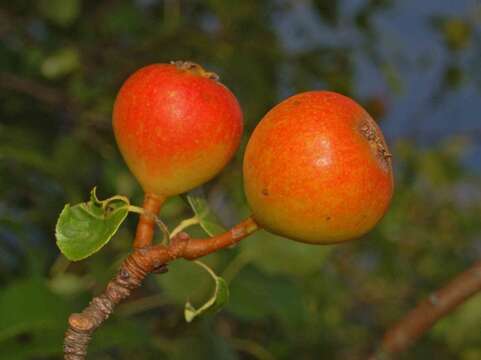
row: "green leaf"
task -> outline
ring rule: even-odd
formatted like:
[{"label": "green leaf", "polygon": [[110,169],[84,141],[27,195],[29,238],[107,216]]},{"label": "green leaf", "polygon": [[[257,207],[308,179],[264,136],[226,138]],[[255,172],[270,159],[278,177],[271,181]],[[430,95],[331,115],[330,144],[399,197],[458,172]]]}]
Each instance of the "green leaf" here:
[{"label": "green leaf", "polygon": [[152,334],[149,334],[149,330],[143,322],[127,321],[120,321],[109,322],[102,325],[98,330],[92,340],[91,348],[94,352],[102,349],[117,348],[122,348],[123,351],[143,348],[147,347],[151,339]]},{"label": "green leaf", "polygon": [[96,195],[96,187],[91,192],[91,201],[71,206],[67,203],[60,215],[56,227],[56,234],[57,244],[62,253],[71,261],[81,260],[91,255],[96,252],[108,242],[116,232],[128,214],[130,204],[127,198],[119,195],[100,201]]},{"label": "green leaf", "polygon": [[74,22],[76,18],[80,15],[81,7],[81,0],[40,0],[38,3],[38,7],[40,12],[44,17],[61,26],[65,26],[69,25]]},{"label": "green leaf", "polygon": [[223,336],[219,336],[212,334],[212,330],[203,322],[196,328],[195,332],[189,332],[192,334],[185,336],[179,334],[173,339],[164,340],[165,345],[163,347],[168,356],[166,358],[170,360],[197,360],[214,359],[231,360],[238,359],[235,352],[230,346]]},{"label": "green leaf", "polygon": [[186,322],[191,322],[195,318],[205,313],[217,311],[227,303],[229,299],[229,291],[228,286],[224,279],[216,275],[208,266],[203,263],[199,261],[194,262],[205,269],[211,276],[215,282],[215,289],[210,299],[197,309],[195,308],[188,301],[185,305],[184,314]]},{"label": "green leaf", "polygon": [[70,309],[63,299],[50,291],[46,283],[42,279],[34,278],[30,278],[16,282],[10,286],[4,289],[0,293],[0,317],[1,321],[0,334],[0,342],[22,333],[35,331],[59,328],[63,329]]},{"label": "green leaf", "polygon": [[216,215],[212,211],[209,206],[208,202],[202,194],[200,190],[196,189],[197,190],[192,191],[187,194],[187,200],[199,221],[200,225],[206,233],[210,236],[214,236],[222,233],[226,231],[225,227],[222,225]]},{"label": "green leaf", "polygon": [[59,359],[62,353],[61,345],[59,346],[63,341],[65,332],[65,320],[57,327],[52,329],[46,328],[37,328],[29,337],[13,337],[1,342],[0,347],[0,359],[19,360],[44,359],[49,359],[54,358]]},{"label": "green leaf", "polygon": [[83,278],[71,273],[61,273],[51,279],[48,284],[51,291],[56,294],[64,296],[74,295],[86,290],[89,285],[89,280],[83,276]]},{"label": "green leaf", "polygon": [[323,265],[326,258],[333,247],[331,246],[320,246],[307,244],[298,242],[275,235],[266,231],[258,231],[250,236],[249,240],[240,244],[241,251],[257,268],[268,274],[292,275],[305,276],[319,271]]},{"label": "green leaf", "polygon": [[45,59],[41,66],[41,71],[44,76],[50,79],[55,79],[67,75],[72,72],[80,65],[79,54],[78,49],[71,47],[67,47],[59,50],[55,52],[51,55]]},{"label": "green leaf", "polygon": [[461,351],[470,345],[475,346],[481,344],[481,332],[479,331],[481,324],[481,296],[474,296],[464,303],[450,315],[444,318],[436,324],[432,330],[431,335],[440,340],[454,351]]},{"label": "green leaf", "polygon": [[451,50],[460,50],[464,49],[469,46],[472,39],[473,30],[472,25],[468,22],[461,19],[455,19],[446,20],[442,27],[442,34],[447,45]]},{"label": "green leaf", "polygon": [[[186,297],[193,302],[201,302],[206,298],[209,287],[211,281],[209,276],[199,270],[196,266],[192,266],[192,261],[180,259],[169,264],[169,275],[155,277],[156,281],[162,289],[162,292],[168,301],[184,306]],[[221,256],[219,253],[213,253],[202,259],[209,267],[216,268],[219,264]]]},{"label": "green leaf", "polygon": [[307,312],[306,306],[302,299],[304,290],[300,287],[301,283],[284,276],[274,276],[263,273],[252,267],[247,267],[242,270],[242,274],[231,283],[231,300],[225,309],[244,321],[249,322],[257,321],[270,318],[278,318],[284,327],[301,327]]}]

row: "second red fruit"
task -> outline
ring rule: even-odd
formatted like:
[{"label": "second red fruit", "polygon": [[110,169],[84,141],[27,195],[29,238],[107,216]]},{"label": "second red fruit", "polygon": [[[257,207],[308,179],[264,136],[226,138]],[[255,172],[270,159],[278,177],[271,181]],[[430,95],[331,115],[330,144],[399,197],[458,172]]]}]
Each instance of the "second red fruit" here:
[{"label": "second red fruit", "polygon": [[116,139],[121,152],[128,166],[140,183],[145,192],[164,197],[180,194],[200,185],[215,176],[229,161],[238,147],[243,127],[241,109],[235,97],[225,86],[218,82],[215,74],[206,71],[198,65],[190,62],[177,62],[170,64],[154,64],[142,68],[129,77],[120,90],[115,101],[113,116],[113,126]]},{"label": "second red fruit", "polygon": [[255,129],[246,148],[243,171],[246,196],[256,221],[268,230],[298,241],[321,244],[340,242],[356,238],[367,232],[381,219],[388,207],[393,191],[393,180],[390,155],[382,134],[377,125],[365,110],[354,101],[342,95],[326,91],[313,91],[296,95],[285,100],[268,112]]}]

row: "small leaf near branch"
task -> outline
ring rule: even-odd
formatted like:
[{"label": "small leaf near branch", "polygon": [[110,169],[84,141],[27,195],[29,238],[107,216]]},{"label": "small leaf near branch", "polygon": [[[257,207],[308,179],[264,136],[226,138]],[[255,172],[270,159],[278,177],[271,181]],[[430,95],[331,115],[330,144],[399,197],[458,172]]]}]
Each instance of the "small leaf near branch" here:
[{"label": "small leaf near branch", "polygon": [[67,204],[62,211],[57,221],[55,234],[57,241],[57,245],[62,253],[71,261],[75,261],[83,259],[91,255],[96,252],[108,242],[116,232],[128,214],[130,205],[129,199],[123,196],[117,195],[105,200],[98,200],[96,193],[96,188],[92,188],[90,201],[71,206]]},{"label": "small leaf near branch", "polygon": [[195,263],[205,269],[211,276],[215,282],[215,287],[214,292],[210,299],[197,309],[195,308],[188,301],[185,305],[184,314],[186,322],[191,322],[195,318],[203,314],[207,313],[211,313],[217,311],[227,303],[229,299],[229,291],[228,286],[224,279],[216,275],[208,266],[203,263],[199,261],[195,261]]},{"label": "small leaf near branch", "polygon": [[202,194],[200,190],[196,189],[188,193],[186,197],[188,202],[195,214],[198,220],[200,225],[205,232],[210,236],[214,236],[222,233],[226,231],[225,227],[222,225],[216,215],[212,211],[209,206],[208,202]]}]

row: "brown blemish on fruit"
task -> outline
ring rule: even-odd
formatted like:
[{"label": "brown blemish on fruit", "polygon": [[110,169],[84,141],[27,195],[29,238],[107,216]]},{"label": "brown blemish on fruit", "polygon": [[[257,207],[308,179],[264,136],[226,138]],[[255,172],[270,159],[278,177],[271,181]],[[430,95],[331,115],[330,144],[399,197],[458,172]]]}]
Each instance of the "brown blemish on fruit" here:
[{"label": "brown blemish on fruit", "polygon": [[325,217],[326,221],[330,221],[331,219],[331,217],[329,216],[327,216]]},{"label": "brown blemish on fruit", "polygon": [[262,191],[262,195],[267,196],[269,195],[269,193],[267,189],[268,188],[264,188]]},{"label": "brown blemish on fruit", "polygon": [[171,64],[176,66],[178,70],[186,71],[193,75],[199,76],[214,80],[215,81],[219,81],[219,77],[216,73],[207,71],[201,66],[200,65],[193,62],[187,61],[183,61],[180,60],[176,61],[172,61],[170,62]]},{"label": "brown blemish on fruit", "polygon": [[301,101],[297,100],[294,100],[293,103],[293,105],[297,106],[301,104]]},{"label": "brown blemish on fruit", "polygon": [[384,141],[377,128],[373,122],[370,118],[366,118],[361,121],[358,129],[360,133],[369,143],[372,149],[376,156],[385,167],[389,166],[392,155],[389,151]]}]

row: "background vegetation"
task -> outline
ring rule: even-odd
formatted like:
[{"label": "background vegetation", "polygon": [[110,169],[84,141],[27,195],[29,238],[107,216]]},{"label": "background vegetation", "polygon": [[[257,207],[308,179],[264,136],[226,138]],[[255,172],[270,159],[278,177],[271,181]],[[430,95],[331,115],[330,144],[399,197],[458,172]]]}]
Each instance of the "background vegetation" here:
[{"label": "background vegetation", "polygon": [[[234,161],[218,177],[202,189],[223,223],[230,226],[248,214],[242,189],[241,164],[244,145],[257,122],[272,105],[293,93],[310,89],[331,89],[354,97],[370,111],[385,131],[395,159],[396,193],[391,210],[379,226],[363,240],[338,246],[318,247],[296,244],[262,232],[234,248],[208,257],[206,262],[230,281],[231,302],[222,312],[187,325],[183,319],[183,305],[187,299],[197,303],[208,295],[210,283],[208,275],[186,261],[173,264],[167,275],[153,277],[97,332],[91,350],[90,359],[358,359],[376,344],[385,329],[421,299],[481,256],[481,103],[480,99],[481,7],[477,1],[391,1],[387,0],[325,1],[120,0],[116,1],[68,0],[16,0],[0,4],[0,359],[60,359],[61,343],[68,313],[82,309],[114,274],[121,259],[128,253],[136,220],[134,215],[110,244],[99,253],[83,262],[69,264],[60,256],[54,240],[54,224],[63,204],[84,201],[95,184],[102,198],[120,193],[141,204],[141,191],[117,152],[111,129],[111,107],[118,88],[130,73],[146,64],[181,59],[193,60],[216,72],[236,94],[246,112],[244,142]],[[444,320],[400,359],[453,359],[472,360],[481,359],[481,296],[477,296]],[[181,197],[170,200],[161,215],[171,228],[192,213]]]}]

